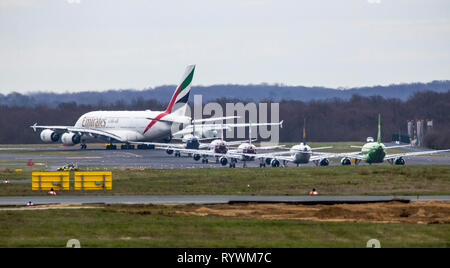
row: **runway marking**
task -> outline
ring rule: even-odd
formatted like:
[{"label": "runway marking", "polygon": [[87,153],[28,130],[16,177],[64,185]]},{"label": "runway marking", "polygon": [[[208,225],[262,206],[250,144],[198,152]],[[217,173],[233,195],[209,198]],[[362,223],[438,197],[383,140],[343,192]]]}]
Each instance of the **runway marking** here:
[{"label": "runway marking", "polygon": [[90,207],[86,206],[86,207],[79,206],[77,207],[30,207],[12,208],[0,208],[0,211],[18,211],[37,210],[47,210],[64,209],[94,209],[103,208],[101,207]]},{"label": "runway marking", "polygon": [[101,159],[104,157],[96,156],[90,156],[92,157],[86,156],[88,157],[66,157],[66,159]]},{"label": "runway marking", "polygon": [[126,152],[123,154],[127,154],[138,158],[142,158],[144,156],[135,154],[132,153]]}]

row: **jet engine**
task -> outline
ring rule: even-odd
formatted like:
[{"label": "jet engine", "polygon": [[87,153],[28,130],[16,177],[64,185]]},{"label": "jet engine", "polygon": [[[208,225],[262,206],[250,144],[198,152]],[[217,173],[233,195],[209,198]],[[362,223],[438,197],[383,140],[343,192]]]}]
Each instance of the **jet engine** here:
[{"label": "jet engine", "polygon": [[61,140],[63,144],[68,145],[74,145],[80,143],[81,139],[81,136],[75,133],[65,133],[61,136]]},{"label": "jet engine", "polygon": [[195,154],[194,153],[193,158],[195,161],[199,161],[201,159],[201,155],[199,154]]},{"label": "jet engine", "polygon": [[161,140],[163,141],[161,142],[168,143],[172,140],[172,136],[170,135],[165,138]]},{"label": "jet engine", "polygon": [[186,149],[199,149],[200,145],[200,143],[198,139],[194,137],[191,138],[186,141]]},{"label": "jet engine", "polygon": [[342,158],[341,161],[341,165],[345,165],[343,166],[347,165],[351,165],[351,160],[348,158]]},{"label": "jet engine", "polygon": [[396,166],[397,165],[405,165],[405,160],[401,157],[397,158],[396,158],[394,162]]},{"label": "jet engine", "polygon": [[170,155],[172,155],[174,152],[174,150],[172,149],[166,149],[166,153]]},{"label": "jet engine", "polygon": [[226,157],[222,157],[219,159],[219,163],[220,162],[222,166],[226,166],[228,163],[228,159]]},{"label": "jet engine", "polygon": [[324,158],[320,160],[319,165],[322,166],[328,166],[329,164],[329,160],[326,158]]},{"label": "jet engine", "polygon": [[42,131],[40,135],[41,140],[44,142],[50,143],[51,142],[56,142],[60,139],[60,135],[56,132],[52,130],[48,129],[46,129]]},{"label": "jet engine", "polygon": [[271,162],[271,166],[274,167],[279,167],[280,165],[280,161],[276,159],[273,159]]}]

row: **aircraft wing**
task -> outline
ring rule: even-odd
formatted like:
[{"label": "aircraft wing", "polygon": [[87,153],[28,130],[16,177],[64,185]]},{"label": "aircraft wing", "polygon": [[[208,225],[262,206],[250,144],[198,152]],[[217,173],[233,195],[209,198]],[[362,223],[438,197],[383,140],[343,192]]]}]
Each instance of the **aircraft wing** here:
[{"label": "aircraft wing", "polygon": [[220,157],[224,156],[229,157],[234,157],[230,154],[222,154],[216,153],[212,151],[208,150],[192,149],[177,149],[178,152],[190,154],[198,154],[203,156],[216,157]]},{"label": "aircraft wing", "polygon": [[411,147],[411,144],[406,144],[408,145],[396,145],[388,147],[385,147],[385,149],[401,148],[407,147]]},{"label": "aircraft wing", "polygon": [[[288,161],[292,162],[295,160],[292,156],[288,155],[283,155],[280,153],[273,153],[259,154],[255,154],[237,153],[233,153],[237,156],[242,156],[251,157],[257,159],[275,158],[275,159],[283,161]],[[287,153],[289,153],[288,151]]]},{"label": "aircraft wing", "polygon": [[[342,154],[338,153],[322,153],[314,152],[312,156],[310,157],[310,161],[320,160],[324,158],[335,158],[342,157]],[[358,158],[359,160],[358,156],[352,156],[352,158]]]},{"label": "aircraft wing", "polygon": [[186,145],[182,144],[176,144],[166,143],[148,142],[129,142],[132,144],[138,144],[151,145],[156,147],[154,148],[161,149],[183,149],[185,148],[184,146]]},{"label": "aircraft wing", "polygon": [[[366,159],[364,155],[362,155],[360,151],[358,152],[340,153],[330,154],[329,158],[338,158],[343,157],[352,158],[360,160],[364,160]],[[324,157],[322,153],[318,153],[316,152],[313,154],[322,155],[320,156]]]},{"label": "aircraft wing", "polygon": [[[401,148],[408,147],[412,146],[411,145],[411,144],[408,144],[404,145],[396,145],[387,147],[386,145],[385,149]],[[364,147],[362,146],[355,146],[353,145],[349,147],[353,148],[357,148],[360,149]]]},{"label": "aircraft wing", "polygon": [[[211,137],[207,138],[197,138],[198,141],[209,141],[217,139],[217,137]],[[172,138],[172,140],[178,140],[185,141],[183,138]]]},{"label": "aircraft wing", "polygon": [[287,147],[284,145],[279,145],[277,146],[271,146],[259,147],[255,147],[259,150],[268,150],[281,149]]},{"label": "aircraft wing", "polygon": [[[232,128],[242,127],[269,126],[281,126],[282,128],[283,120],[279,123],[241,123],[235,124],[237,123],[227,124],[203,124],[195,125],[195,130],[198,131],[203,130],[201,131],[220,130],[228,130]],[[194,130],[194,125],[190,125],[185,128],[173,134],[173,136],[192,134]]]},{"label": "aircraft wing", "polygon": [[407,153],[403,153],[387,155],[385,156],[385,160],[395,159],[401,157],[415,156],[422,155],[432,154],[446,152],[450,152],[450,149],[446,149],[448,150],[441,150],[427,151],[413,152]]},{"label": "aircraft wing", "polygon": [[[283,120],[278,123],[238,123],[224,124],[222,125],[228,128],[244,127],[248,127],[265,126],[278,126],[282,127],[283,123]],[[213,124],[208,126],[212,126],[216,125],[217,126],[217,124]],[[220,123],[218,126],[221,126]]]},{"label": "aircraft wing", "polygon": [[95,137],[99,136],[115,140],[119,142],[125,142],[125,139],[118,135],[113,133],[101,130],[89,128],[79,128],[71,126],[40,126],[36,124],[32,125],[34,126],[29,126],[35,131],[38,129],[48,129],[61,132],[72,132],[76,133],[89,135]]},{"label": "aircraft wing", "polygon": [[[244,143],[248,143],[250,141],[246,140],[242,140],[238,141],[233,141],[227,142],[227,145],[232,146],[239,145]],[[258,140],[254,139],[253,138],[252,142],[256,142]]]},{"label": "aircraft wing", "polygon": [[293,162],[295,161],[294,157],[290,156],[277,156],[276,159],[280,161],[280,160],[283,161]]},{"label": "aircraft wing", "polygon": [[261,155],[267,156],[267,158],[275,156],[291,155],[292,153],[289,151],[286,151],[282,152],[274,152],[263,154],[258,154]]},{"label": "aircraft wing", "polygon": [[330,149],[334,148],[331,146],[327,146],[325,147],[321,147],[311,148],[312,151],[317,150]]}]

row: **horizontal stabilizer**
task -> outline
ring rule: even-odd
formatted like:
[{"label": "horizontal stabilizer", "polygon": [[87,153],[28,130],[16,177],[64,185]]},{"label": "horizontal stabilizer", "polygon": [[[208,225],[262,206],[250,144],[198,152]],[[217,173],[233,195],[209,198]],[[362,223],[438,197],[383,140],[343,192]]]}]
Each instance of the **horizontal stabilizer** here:
[{"label": "horizontal stabilizer", "polygon": [[319,150],[330,149],[334,148],[332,146],[329,146],[325,147],[321,147],[311,148],[311,150]]}]

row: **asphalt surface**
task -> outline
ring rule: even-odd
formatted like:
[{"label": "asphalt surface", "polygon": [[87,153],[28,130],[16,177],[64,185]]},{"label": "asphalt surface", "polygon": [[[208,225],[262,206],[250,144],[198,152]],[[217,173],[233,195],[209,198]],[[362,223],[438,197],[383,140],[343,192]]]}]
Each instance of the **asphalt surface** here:
[{"label": "asphalt surface", "polygon": [[[394,196],[29,196],[25,197],[21,196],[12,196],[10,197],[0,197],[0,206],[19,205],[26,205],[30,200],[34,205],[57,204],[226,204],[232,202],[253,202],[308,203],[350,203],[373,202],[385,202],[394,200]],[[450,201],[450,196],[419,196],[398,196],[395,198],[400,199],[414,201],[427,201],[431,200],[446,201]]]},{"label": "asphalt surface", "polygon": [[[13,166],[18,164],[13,162],[27,161],[31,159],[35,162],[46,163],[50,170],[54,170],[63,165],[70,163],[86,166],[121,166],[140,167],[160,169],[210,168],[224,168],[220,164],[216,164],[214,159],[210,159],[208,164],[202,164],[201,161],[194,161],[192,157],[184,156],[178,159],[172,155],[168,155],[164,150],[115,150],[111,151],[98,147],[96,148],[91,146],[88,150],[81,150],[77,147],[72,147],[68,148],[60,147],[24,148],[0,148],[0,160],[7,160],[12,163],[1,163],[1,167]],[[407,165],[450,165],[450,153],[444,153],[440,155],[438,154],[431,156],[417,156],[405,158]],[[247,162],[247,167],[259,167],[259,161]],[[330,165],[340,165],[339,161],[330,161]],[[22,153],[19,151],[33,151],[33,154]],[[242,167],[242,162],[238,162],[237,167]],[[64,156],[55,152],[65,152]],[[74,152],[74,155],[67,154],[67,152]],[[14,150],[14,153],[4,152]],[[306,166],[315,166],[311,163]],[[292,163],[288,166],[295,166]],[[51,155],[53,151],[56,155]],[[364,165],[364,162],[359,165]]]}]

